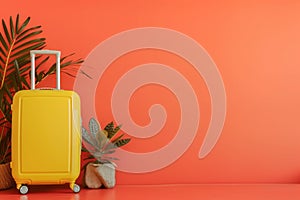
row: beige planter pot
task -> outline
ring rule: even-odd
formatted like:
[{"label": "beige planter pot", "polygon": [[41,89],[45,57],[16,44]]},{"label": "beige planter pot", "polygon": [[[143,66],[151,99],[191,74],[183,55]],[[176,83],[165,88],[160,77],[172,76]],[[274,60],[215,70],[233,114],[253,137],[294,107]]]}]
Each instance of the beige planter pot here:
[{"label": "beige planter pot", "polygon": [[11,173],[10,163],[5,163],[7,164],[0,164],[0,190],[7,189],[8,189],[14,186],[15,184],[14,180]]},{"label": "beige planter pot", "polygon": [[115,174],[115,167],[113,164],[107,163],[103,164],[99,164],[89,163],[86,168],[84,179],[84,181],[85,185],[89,188],[93,188],[94,189],[99,188],[103,185],[106,188],[112,188],[114,187],[116,183]]}]

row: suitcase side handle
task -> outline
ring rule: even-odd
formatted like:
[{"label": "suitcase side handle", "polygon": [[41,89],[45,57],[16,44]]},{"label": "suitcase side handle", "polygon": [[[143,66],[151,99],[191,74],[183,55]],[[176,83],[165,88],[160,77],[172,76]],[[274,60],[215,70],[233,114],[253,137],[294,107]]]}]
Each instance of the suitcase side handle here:
[{"label": "suitcase side handle", "polygon": [[52,50],[32,50],[30,51],[31,61],[31,90],[34,90],[35,88],[35,55],[38,54],[49,54],[56,55],[56,89],[60,90],[60,57],[61,53],[60,51]]}]

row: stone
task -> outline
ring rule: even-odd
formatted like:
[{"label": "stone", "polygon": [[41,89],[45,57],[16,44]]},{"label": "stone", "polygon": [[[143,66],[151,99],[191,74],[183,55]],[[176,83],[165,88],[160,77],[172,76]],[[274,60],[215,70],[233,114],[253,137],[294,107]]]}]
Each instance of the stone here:
[{"label": "stone", "polygon": [[114,187],[116,183],[115,174],[115,166],[113,164],[109,163],[103,163],[105,164],[101,164],[97,167],[96,168],[98,178],[102,181],[101,182],[105,187],[106,188],[112,188]]},{"label": "stone", "polygon": [[84,180],[85,184],[88,188],[96,189],[101,187],[102,185],[106,188],[112,188],[114,187],[116,183],[115,174],[115,167],[113,164],[109,163],[99,164],[89,163],[86,168]]},{"label": "stone", "polygon": [[102,185],[101,181],[97,175],[96,175],[97,173],[96,168],[98,165],[91,163],[89,163],[86,167],[84,181],[85,185],[89,188],[96,189],[101,187]]}]

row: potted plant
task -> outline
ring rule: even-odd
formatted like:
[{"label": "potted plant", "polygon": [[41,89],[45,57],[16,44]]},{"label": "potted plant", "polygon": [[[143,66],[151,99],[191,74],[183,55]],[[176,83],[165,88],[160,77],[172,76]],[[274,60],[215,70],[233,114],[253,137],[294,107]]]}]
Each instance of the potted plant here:
[{"label": "potted plant", "polygon": [[115,160],[118,160],[118,158],[113,157],[113,154],[117,148],[121,147],[125,145],[130,142],[131,138],[123,138],[125,134],[117,135],[117,134],[121,127],[121,125],[115,127],[113,122],[108,123],[102,131],[98,122],[98,121],[93,118],[91,118],[88,125],[89,131],[83,127],[82,128],[83,145],[82,150],[83,152],[87,152],[87,157],[83,159],[88,161],[83,167],[84,171],[84,185],[89,188],[100,188],[102,185],[106,188],[110,188],[114,187],[116,183],[115,178],[115,169],[116,165],[114,163]]},{"label": "potted plant", "polygon": [[[8,169],[4,171],[10,171],[9,167],[10,157],[11,119],[12,118],[11,111],[11,105],[14,94],[19,90],[30,89],[30,67],[31,69],[30,60],[30,50],[39,50],[46,47],[46,39],[40,36],[42,32],[41,26],[28,26],[30,21],[30,17],[27,17],[22,23],[18,14],[16,18],[10,17],[8,25],[3,18],[2,21],[2,32],[0,32],[0,132],[0,165],[5,165]],[[49,76],[55,73],[56,68],[55,64],[50,65],[47,69],[42,69],[44,65],[49,63],[49,56],[44,57],[40,56],[36,56],[36,75],[35,84],[38,84]],[[77,65],[83,62],[83,59],[70,60],[71,54],[61,58],[61,71],[72,76],[72,73],[63,69],[67,67]],[[0,180],[8,180],[4,174],[0,170]],[[11,186],[3,186],[2,188],[0,183],[0,190]]]},{"label": "potted plant", "polygon": [[10,132],[4,132],[5,128],[2,128],[0,135],[0,189],[7,189],[13,186],[14,186],[14,181],[11,175],[10,162],[9,164],[10,159],[10,155],[11,141]]}]

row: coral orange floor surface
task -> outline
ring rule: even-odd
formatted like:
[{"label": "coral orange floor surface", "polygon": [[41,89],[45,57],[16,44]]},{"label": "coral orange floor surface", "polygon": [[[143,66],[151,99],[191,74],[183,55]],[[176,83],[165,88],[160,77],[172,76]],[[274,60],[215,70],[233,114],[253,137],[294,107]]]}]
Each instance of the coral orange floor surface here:
[{"label": "coral orange floor surface", "polygon": [[72,193],[67,186],[30,186],[28,195],[20,195],[16,189],[12,189],[0,191],[0,200],[115,200],[132,200],[139,199],[148,200],[159,199],[166,200],[170,199],[174,200],[181,199],[197,200],[201,199],[208,200],[261,200],[277,200],[281,199],[288,200],[300,199],[300,184],[198,184],[189,184],[185,185],[118,185],[112,189],[83,189],[77,194]]}]

